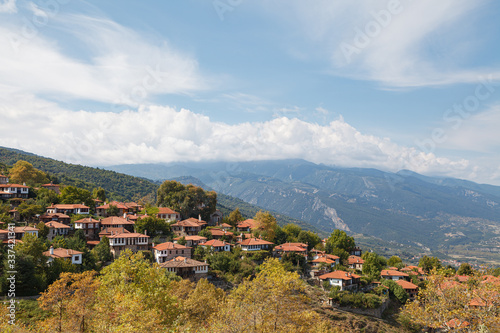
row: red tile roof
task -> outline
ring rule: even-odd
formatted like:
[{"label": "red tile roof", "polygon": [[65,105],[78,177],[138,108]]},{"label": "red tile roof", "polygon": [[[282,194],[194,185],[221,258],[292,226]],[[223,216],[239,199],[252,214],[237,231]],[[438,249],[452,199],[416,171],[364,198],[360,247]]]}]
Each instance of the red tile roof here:
[{"label": "red tile roof", "polygon": [[193,259],[192,259],[179,256],[175,258],[165,262],[159,264],[159,267],[166,268],[172,268],[191,267],[208,266],[208,264],[203,262],[197,261]]},{"label": "red tile roof", "polygon": [[75,223],[96,223],[101,221],[97,220],[96,220],[90,217],[86,218],[85,218],[75,221]]},{"label": "red tile roof", "polygon": [[230,244],[223,241],[218,240],[214,239],[212,239],[200,245],[204,246],[221,247],[223,247]]},{"label": "red tile roof", "polygon": [[332,272],[319,276],[319,278],[323,280],[328,279],[335,279],[350,280],[353,278],[360,278],[360,276],[355,274],[339,270]]},{"label": "red tile roof", "polygon": [[393,270],[382,270],[381,272],[381,276],[398,276],[409,277],[409,275],[405,273]]},{"label": "red tile roof", "polygon": [[159,251],[160,251],[172,249],[172,250],[176,250],[191,249],[191,247],[186,247],[186,246],[171,242],[165,242],[157,245],[156,246],[152,248]]},{"label": "red tile roof", "polygon": [[179,213],[167,207],[159,207],[159,211],[158,214],[179,214]]},{"label": "red tile roof", "polygon": [[58,248],[54,249],[53,250],[53,254],[50,253],[50,250],[48,251],[43,252],[43,255],[48,256],[55,258],[70,258],[74,255],[83,254],[83,252],[78,251],[70,249]]},{"label": "red tile roof", "polygon": [[54,221],[49,221],[51,222],[46,222],[45,225],[50,228],[54,228],[59,229],[63,228],[64,229],[70,229],[70,227],[64,224]]},{"label": "red tile roof", "polygon": [[403,288],[403,289],[408,290],[414,290],[418,289],[418,286],[412,283],[405,280],[398,280],[395,282]]},{"label": "red tile roof", "polygon": [[101,225],[134,225],[134,222],[121,217],[113,216],[105,218],[102,220],[101,221]]},{"label": "red tile roof", "polygon": [[143,237],[149,238],[150,236],[143,234],[139,233],[135,233],[125,232],[124,233],[109,235],[111,236],[106,236],[109,238],[145,238]]},{"label": "red tile roof", "polygon": [[29,187],[25,185],[15,184],[0,184],[0,188],[29,188]]},{"label": "red tile roof", "polygon": [[277,250],[287,252],[307,252],[307,244],[299,243],[284,243],[286,244],[282,244],[275,247],[274,250]]},{"label": "red tile roof", "polygon": [[244,228],[257,229],[258,227],[258,222],[253,219],[248,219],[243,221],[242,221],[237,224],[237,228]]},{"label": "red tile roof", "polygon": [[249,246],[252,245],[273,245],[274,243],[266,241],[261,239],[253,238],[248,238],[250,239],[246,239],[240,242],[241,245]]},{"label": "red tile roof", "polygon": [[363,264],[364,262],[364,261],[361,257],[352,255],[348,257],[348,263],[349,265],[358,264]]},{"label": "red tile roof", "polygon": [[324,263],[331,264],[336,263],[336,261],[329,259],[325,257],[322,257],[315,259],[311,262],[316,263]]},{"label": "red tile roof", "polygon": [[75,209],[80,208],[85,208],[89,209],[89,207],[82,204],[53,204],[49,207],[47,207],[48,209],[51,208],[55,208],[65,210]]},{"label": "red tile roof", "polygon": [[211,231],[212,236],[221,236],[221,237],[225,235],[227,236],[231,236],[235,235],[231,232],[215,228],[209,229],[210,233]]},{"label": "red tile roof", "polygon": [[207,240],[207,238],[205,237],[200,236],[196,235],[187,235],[189,236],[182,236],[174,238],[174,240],[179,240],[183,237],[187,241],[189,240],[194,241],[198,241]]}]

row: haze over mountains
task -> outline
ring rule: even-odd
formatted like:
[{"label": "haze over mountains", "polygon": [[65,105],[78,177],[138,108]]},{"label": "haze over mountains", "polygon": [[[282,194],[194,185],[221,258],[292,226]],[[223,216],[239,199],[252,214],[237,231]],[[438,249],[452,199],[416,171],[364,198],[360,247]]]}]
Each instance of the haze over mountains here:
[{"label": "haze over mountains", "polygon": [[480,252],[496,257],[500,248],[500,187],[450,178],[429,177],[405,170],[395,173],[384,172],[375,169],[341,168],[319,165],[302,160],[282,160],[235,163],[215,162],[119,165],[106,168],[119,172],[155,180],[173,179],[187,176],[194,177],[216,191],[239,198],[245,201],[307,222],[322,231],[329,232],[336,228],[375,236],[388,241],[393,241],[451,254],[464,250]]}]

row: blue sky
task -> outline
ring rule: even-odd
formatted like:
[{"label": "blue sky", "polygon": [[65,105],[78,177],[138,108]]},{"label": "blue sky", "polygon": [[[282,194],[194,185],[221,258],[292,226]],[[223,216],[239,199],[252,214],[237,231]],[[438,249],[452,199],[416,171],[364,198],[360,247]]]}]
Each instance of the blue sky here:
[{"label": "blue sky", "polygon": [[85,1],[55,0],[39,2],[0,0],[0,139],[0,145],[21,149],[65,161],[93,165],[151,162],[191,161],[214,159],[232,161],[260,159],[302,158],[318,163],[350,167],[373,167],[390,171],[408,169],[425,174],[447,176],[500,185],[500,82],[500,3],[493,1],[410,1],[257,1],[235,0],[194,1]]}]

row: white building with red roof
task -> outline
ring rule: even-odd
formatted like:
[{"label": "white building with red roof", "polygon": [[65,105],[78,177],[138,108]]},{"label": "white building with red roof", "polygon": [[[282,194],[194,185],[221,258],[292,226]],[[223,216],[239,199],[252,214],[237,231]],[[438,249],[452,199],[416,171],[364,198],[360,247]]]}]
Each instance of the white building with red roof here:
[{"label": "white building with red roof", "polygon": [[194,247],[204,243],[207,241],[207,238],[202,236],[194,235],[190,236],[184,236],[178,237],[174,238],[174,242],[178,243],[179,240],[183,237],[185,238],[186,244],[185,245],[189,247]]},{"label": "white building with red roof", "polygon": [[157,245],[153,247],[153,255],[157,263],[162,263],[177,257],[180,256],[184,257],[191,258],[191,254],[192,248],[190,247],[171,242],[166,242]]},{"label": "white building with red roof", "polygon": [[4,199],[17,198],[21,198],[25,199],[28,198],[29,192],[29,187],[24,184],[23,185],[17,184],[3,183],[5,184],[0,184],[0,198]]},{"label": "white building with red roof", "polygon": [[274,243],[270,242],[257,238],[249,238],[239,242],[239,246],[241,247],[243,251],[252,251],[267,250],[271,250],[274,244]]},{"label": "white building with red roof", "polygon": [[72,228],[67,225],[60,223],[56,221],[49,221],[51,222],[46,222],[45,224],[49,229],[49,231],[47,235],[47,239],[52,241],[56,236],[62,236],[64,237],[68,235],[71,229]]},{"label": "white building with red roof", "polygon": [[307,256],[307,251],[308,245],[304,243],[283,243],[285,244],[278,245],[274,247],[273,251],[273,255],[276,257],[280,257],[285,254],[288,253],[296,253],[305,256]]},{"label": "white building with red roof", "polygon": [[340,290],[348,290],[357,289],[360,281],[360,276],[352,273],[339,270],[332,272],[319,276],[319,279],[323,281],[328,281],[331,286],[335,286],[340,287]]},{"label": "white building with red roof", "polygon": [[236,228],[238,232],[250,232],[253,230],[258,229],[258,222],[253,219],[249,219],[242,221],[237,224]]},{"label": "white building with red roof", "polygon": [[163,219],[167,221],[176,221],[180,220],[180,213],[177,212],[167,207],[159,207],[159,212],[157,213],[157,217]]},{"label": "white building with red roof", "polygon": [[40,231],[36,228],[28,226],[23,226],[25,227],[17,226],[19,227],[14,227],[15,238],[18,239],[22,239],[25,234],[32,234],[38,237],[38,231]]},{"label": "white building with red roof", "polygon": [[199,219],[193,218],[188,218],[188,219],[180,221],[171,225],[172,230],[175,235],[178,236],[182,236],[197,235],[201,230],[203,228],[208,224],[200,218]]},{"label": "white building with red roof", "polygon": [[89,240],[97,240],[99,237],[100,228],[101,228],[100,220],[93,219],[92,217],[88,217],[75,221],[74,224],[74,229],[77,230],[83,230],[88,241]]},{"label": "white building with red roof", "polygon": [[228,252],[231,251],[231,244],[224,241],[219,240],[215,239],[212,239],[200,245],[204,247],[212,249],[215,252],[220,252],[224,251]]},{"label": "white building with red roof", "polygon": [[405,280],[409,279],[409,275],[406,273],[395,270],[386,269],[381,271],[381,277],[386,279],[390,279],[395,281],[400,280]]},{"label": "white building with red roof", "polygon": [[135,222],[125,218],[116,216],[111,216],[100,220],[101,229],[102,228],[110,227],[115,228],[124,228],[131,232],[135,229],[134,228]]},{"label": "white building with red roof", "polygon": [[74,214],[85,215],[89,214],[90,207],[87,206],[83,204],[52,204],[51,206],[47,207],[47,213],[53,213]]},{"label": "white building with red roof", "polygon": [[51,246],[49,250],[50,251],[46,251],[42,254],[48,257],[49,257],[47,262],[50,263],[55,259],[57,258],[66,259],[70,259],[72,264],[82,264],[83,260],[83,252],[78,251],[70,249],[59,248],[55,249]]},{"label": "white building with red roof", "polygon": [[185,257],[179,256],[159,264],[159,267],[166,269],[167,271],[175,273],[179,276],[183,278],[187,278],[197,280],[206,276],[208,272],[208,265],[206,262],[202,262],[192,259]]},{"label": "white building with red roof", "polygon": [[114,258],[118,258],[121,252],[127,249],[131,250],[132,252],[145,251],[149,250],[149,236],[143,234],[132,232],[124,232],[120,233],[113,233],[107,237],[109,240],[110,250]]},{"label": "white building with red roof", "polygon": [[361,257],[353,255],[350,255],[348,258],[348,267],[353,269],[360,270],[361,272],[364,262],[364,261]]}]

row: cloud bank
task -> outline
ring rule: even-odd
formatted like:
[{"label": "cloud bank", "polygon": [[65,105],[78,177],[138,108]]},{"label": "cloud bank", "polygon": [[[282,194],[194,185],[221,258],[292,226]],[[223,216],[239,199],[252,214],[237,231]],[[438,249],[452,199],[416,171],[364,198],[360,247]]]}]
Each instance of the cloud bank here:
[{"label": "cloud bank", "polygon": [[[90,165],[102,165],[211,160],[236,161],[300,158],[314,162],[347,167],[371,167],[394,171],[408,169],[427,174],[439,174],[471,179],[485,173],[487,166],[479,167],[464,159],[455,160],[439,157],[431,152],[424,152],[412,147],[406,147],[395,144],[391,140],[361,133],[341,118],[324,125],[315,124],[294,118],[282,117],[267,121],[232,125],[211,121],[209,117],[184,109],[178,110],[163,106],[141,106],[138,111],[128,110],[114,113],[65,110],[57,105],[28,95],[18,95],[0,109],[3,120],[0,124],[0,143],[4,146],[16,148],[65,161]],[[19,127],[12,124],[24,124]]]}]

